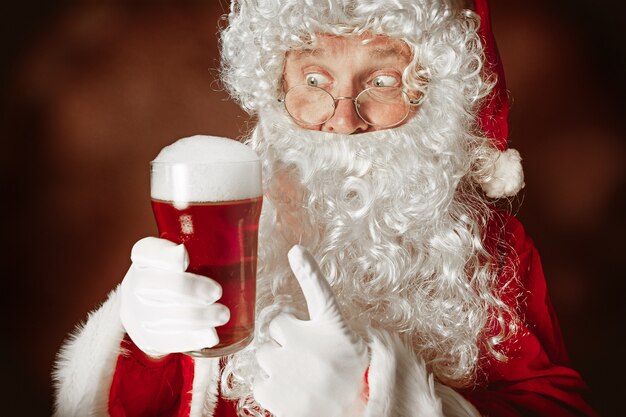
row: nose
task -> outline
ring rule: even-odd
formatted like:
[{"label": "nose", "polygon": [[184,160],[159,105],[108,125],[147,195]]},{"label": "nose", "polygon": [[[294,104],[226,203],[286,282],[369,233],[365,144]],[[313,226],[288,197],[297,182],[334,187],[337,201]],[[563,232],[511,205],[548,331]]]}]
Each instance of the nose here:
[{"label": "nose", "polygon": [[323,131],[341,134],[355,134],[367,131],[370,126],[361,119],[356,111],[353,99],[347,98],[343,98],[336,101],[335,111],[332,117],[326,122],[324,124],[321,129]]}]

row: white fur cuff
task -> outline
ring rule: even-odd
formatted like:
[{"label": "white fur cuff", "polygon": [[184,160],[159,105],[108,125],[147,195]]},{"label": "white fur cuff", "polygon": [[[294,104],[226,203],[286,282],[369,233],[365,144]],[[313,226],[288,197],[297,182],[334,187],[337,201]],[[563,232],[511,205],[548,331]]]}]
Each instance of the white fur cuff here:
[{"label": "white fur cuff", "polygon": [[120,345],[125,333],[119,318],[119,292],[118,288],[110,293],[108,300],[97,310],[89,314],[87,322],[79,326],[59,352],[53,375],[56,391],[55,417],[86,416],[108,416],[108,405],[109,393],[118,357],[120,353]]}]

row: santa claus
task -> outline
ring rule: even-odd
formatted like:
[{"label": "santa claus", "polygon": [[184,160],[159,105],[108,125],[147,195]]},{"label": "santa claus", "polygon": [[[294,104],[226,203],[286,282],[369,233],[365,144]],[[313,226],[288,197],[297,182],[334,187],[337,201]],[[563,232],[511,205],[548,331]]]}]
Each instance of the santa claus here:
[{"label": "santa claus", "polygon": [[[291,417],[390,416],[595,416],[583,398],[584,382],[570,367],[549,298],[536,249],[516,218],[493,207],[498,198],[514,196],[524,184],[518,152],[506,148],[506,92],[484,0],[468,4],[452,0],[240,0],[233,3],[228,26],[222,33],[223,82],[245,109],[258,115],[258,123],[247,140],[263,161],[265,198],[260,228],[256,335],[253,342],[240,352],[223,358],[195,358],[179,353],[217,344],[215,328],[228,320],[228,310],[215,301],[215,281],[186,272],[184,247],[154,237],[139,241],[133,249],[133,263],[122,283],[98,310],[93,311],[61,350],[55,372],[57,416],[264,416]],[[163,295],[148,308],[139,293],[152,287],[156,275]],[[165,326],[172,303],[176,304],[179,329]]]}]

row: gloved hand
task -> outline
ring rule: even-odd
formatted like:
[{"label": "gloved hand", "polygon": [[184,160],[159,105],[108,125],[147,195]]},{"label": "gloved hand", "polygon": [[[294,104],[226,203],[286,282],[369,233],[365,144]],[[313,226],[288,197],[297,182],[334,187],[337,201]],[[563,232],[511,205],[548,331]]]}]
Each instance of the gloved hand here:
[{"label": "gloved hand", "polygon": [[158,357],[169,353],[190,351],[213,346],[220,342],[214,327],[225,324],[230,319],[230,312],[227,307],[216,302],[222,296],[222,287],[210,278],[186,272],[190,260],[185,247],[164,239],[149,237],[138,241],[133,247],[131,254],[132,263],[121,285],[121,321],[126,331],[135,344],[148,355]]},{"label": "gloved hand", "polygon": [[310,317],[308,321],[300,320],[290,314],[280,314],[269,324],[269,332],[274,342],[268,343],[257,350],[257,359],[262,371],[253,381],[253,394],[258,403],[277,417],[335,417],[354,416],[363,405],[361,398],[365,385],[365,372],[369,363],[366,343],[348,327],[339,310],[330,286],[310,253],[300,246],[293,246],[288,256],[291,267],[304,293]]}]

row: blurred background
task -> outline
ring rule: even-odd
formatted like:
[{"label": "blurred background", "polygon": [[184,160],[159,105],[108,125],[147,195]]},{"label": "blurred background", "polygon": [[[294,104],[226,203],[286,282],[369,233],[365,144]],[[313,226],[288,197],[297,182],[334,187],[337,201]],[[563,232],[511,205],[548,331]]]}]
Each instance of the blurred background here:
[{"label": "blurred background", "polygon": [[[223,93],[217,80],[218,57],[217,32],[228,6],[226,0],[80,1],[61,0],[53,2],[28,0],[0,6],[3,18],[0,110],[1,136],[2,229],[4,233],[2,307],[2,415],[43,416],[51,414],[52,396],[50,373],[55,354],[69,332],[120,282],[129,265],[129,248],[139,238],[156,233],[149,202],[148,164],[162,147],[176,139],[198,133],[240,137],[248,130],[250,119]],[[505,67],[512,103],[510,122],[510,142],[524,157],[526,187],[514,208],[540,250],[549,287],[573,363],[591,387],[591,402],[605,416],[624,415],[619,405],[626,377],[621,340],[624,312],[626,138],[624,131],[626,84],[626,36],[623,29],[624,3],[605,0],[593,2],[528,0],[524,2],[492,1],[493,26]]]}]

